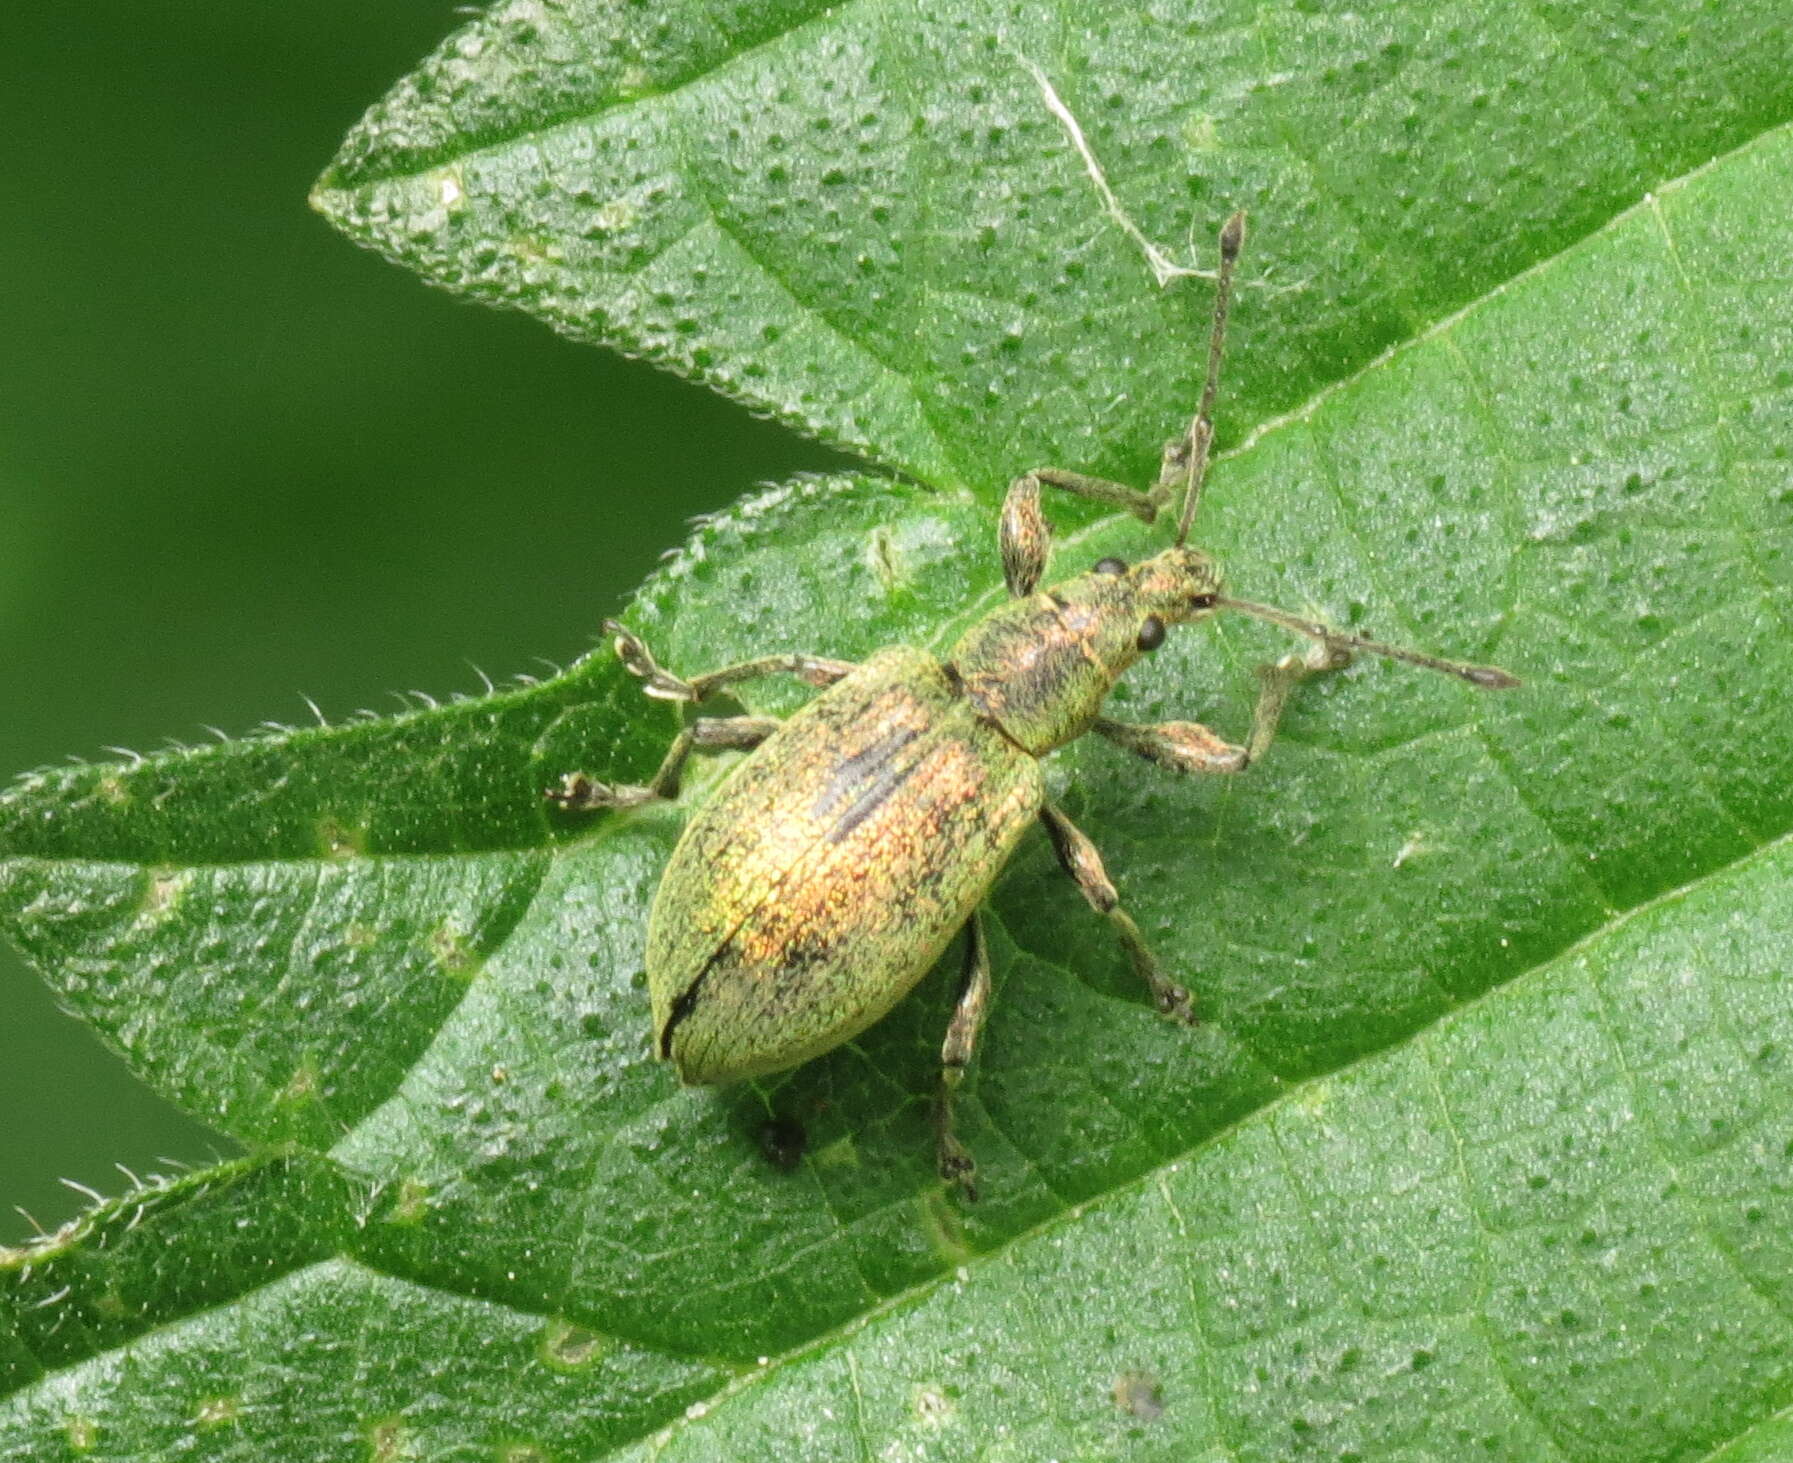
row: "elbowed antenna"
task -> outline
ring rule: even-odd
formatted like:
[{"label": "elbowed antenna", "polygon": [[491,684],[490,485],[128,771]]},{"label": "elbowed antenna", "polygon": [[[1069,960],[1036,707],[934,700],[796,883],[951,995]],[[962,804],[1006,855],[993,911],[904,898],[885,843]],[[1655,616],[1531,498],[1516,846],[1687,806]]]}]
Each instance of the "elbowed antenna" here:
[{"label": "elbowed antenna", "polygon": [[1225,222],[1220,234],[1220,262],[1217,277],[1206,376],[1199,404],[1183,446],[1185,484],[1175,543],[1180,546],[1186,541],[1205,480],[1213,432],[1212,411],[1217,394],[1227,319],[1236,263],[1243,244],[1246,214],[1238,210]]},{"label": "elbowed antenna", "polygon": [[1484,689],[1513,689],[1523,684],[1519,678],[1500,668],[1453,661],[1335,630],[1319,622],[1304,619],[1273,607],[1218,595],[1213,602],[1215,608],[1232,610],[1273,624],[1332,646],[1369,653],[1455,676]]}]

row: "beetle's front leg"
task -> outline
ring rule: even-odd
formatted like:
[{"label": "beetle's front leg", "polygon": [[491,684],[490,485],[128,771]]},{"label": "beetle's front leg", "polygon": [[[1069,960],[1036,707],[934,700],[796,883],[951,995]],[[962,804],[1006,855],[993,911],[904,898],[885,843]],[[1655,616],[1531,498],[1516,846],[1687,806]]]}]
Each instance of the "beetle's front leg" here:
[{"label": "beetle's front leg", "polygon": [[1169,489],[1162,486],[1150,494],[1104,479],[1059,469],[1039,468],[1011,482],[999,521],[999,545],[1005,580],[1011,595],[1018,598],[1033,593],[1043,575],[1050,556],[1050,531],[1040,507],[1040,489],[1043,484],[1128,511],[1150,525],[1169,497]]},{"label": "beetle's front leg", "polygon": [[615,620],[606,620],[602,628],[613,637],[615,651],[627,671],[642,680],[645,694],[663,700],[698,702],[723,686],[771,674],[791,673],[814,687],[828,687],[854,669],[853,663],[802,654],[778,654],[732,665],[689,679],[681,678],[659,666],[640,637]]},{"label": "beetle's front leg", "polygon": [[1312,674],[1341,668],[1351,662],[1349,652],[1333,644],[1318,642],[1304,653],[1287,655],[1274,664],[1259,666],[1260,691],[1246,745],[1240,746],[1227,742],[1201,723],[1176,721],[1144,725],[1099,718],[1091,729],[1112,742],[1160,766],[1182,773],[1238,773],[1260,759],[1272,741],[1293,686]]},{"label": "beetle's front leg", "polygon": [[567,773],[559,787],[547,790],[547,798],[569,812],[622,808],[677,797],[683,766],[694,749],[750,749],[759,745],[781,724],[774,718],[740,716],[725,718],[699,718],[679,733],[650,783],[644,786],[606,784],[583,773]]},{"label": "beetle's front leg", "polygon": [[1315,641],[1305,652],[1288,654],[1273,664],[1258,667],[1260,690],[1245,751],[1247,765],[1261,758],[1274,738],[1285,704],[1294,686],[1312,674],[1345,668],[1353,659],[1349,651],[1331,642]]},{"label": "beetle's front leg", "polygon": [[1096,847],[1060,810],[1046,803],[1039,812],[1063,868],[1076,882],[1093,908],[1107,918],[1120,940],[1135,973],[1147,984],[1158,1012],[1192,1025],[1195,1021],[1189,992],[1168,977],[1146,944],[1135,922],[1119,905],[1118,894],[1107,875]]},{"label": "beetle's front leg", "polygon": [[945,1182],[958,1185],[966,1201],[976,1201],[975,1159],[955,1134],[953,1115],[955,1094],[973,1054],[989,1004],[991,984],[988,954],[980,913],[974,912],[966,927],[967,940],[963,984],[942,1046],[942,1071],[934,1109],[939,1174]]},{"label": "beetle's front leg", "polygon": [[1228,743],[1201,723],[1176,721],[1144,725],[1099,718],[1091,729],[1110,741],[1160,766],[1182,773],[1233,773],[1244,770],[1250,760],[1247,748]]}]

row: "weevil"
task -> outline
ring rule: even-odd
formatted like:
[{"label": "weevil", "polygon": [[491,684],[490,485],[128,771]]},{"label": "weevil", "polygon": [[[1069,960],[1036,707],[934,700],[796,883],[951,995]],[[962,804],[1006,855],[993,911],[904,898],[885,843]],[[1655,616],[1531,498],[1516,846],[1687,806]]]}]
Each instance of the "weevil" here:
[{"label": "weevil", "polygon": [[[684,679],[659,666],[637,635],[609,620],[615,651],[649,696],[693,704],[746,679],[787,672],[822,690],[787,721],[755,716],[698,717],[681,731],[647,786],[614,786],[574,772],[546,795],[566,809],[620,808],[677,796],[685,761],[700,748],[750,751],[684,828],[658,886],[648,923],[646,957],[655,1050],[689,1084],[724,1084],[788,1069],[845,1043],[885,1015],[965,932],[963,980],[944,1038],[933,1116],[939,1175],[975,1199],[975,1161],[954,1130],[954,1102],[989,1006],[992,976],[978,908],[1026,828],[1041,822],[1064,869],[1110,927],[1160,1014],[1193,1023],[1191,994],[1164,970],[1121,902],[1093,842],[1046,796],[1040,759],[1092,731],[1174,774],[1238,774],[1265,755],[1292,688],[1311,673],[1340,669],[1361,651],[1450,674],[1485,690],[1519,685],[1509,672],[1398,648],[1224,593],[1215,561],[1186,542],[1206,474],[1231,290],[1245,217],[1236,213],[1221,230],[1206,379],[1188,430],[1165,446],[1158,480],[1146,491],[1065,470],[1034,469],[1010,484],[997,533],[1009,599],[972,625],[942,658],[924,649],[891,645],[857,665],[810,654],[775,654]],[[1104,699],[1138,658],[1161,645],[1169,628],[1226,610],[1269,621],[1311,641],[1308,649],[1259,668],[1260,693],[1242,746],[1190,720],[1139,726],[1103,716]],[[1047,486],[1129,511],[1149,525],[1177,504],[1175,535],[1165,549],[1135,565],[1107,558],[1075,577],[1040,590],[1050,550],[1040,491]]]}]

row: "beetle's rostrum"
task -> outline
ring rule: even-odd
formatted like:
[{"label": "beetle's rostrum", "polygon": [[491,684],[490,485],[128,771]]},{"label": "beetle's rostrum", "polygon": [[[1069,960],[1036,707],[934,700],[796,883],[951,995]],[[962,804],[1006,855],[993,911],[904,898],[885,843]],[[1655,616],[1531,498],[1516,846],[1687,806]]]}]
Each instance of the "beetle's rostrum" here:
[{"label": "beetle's rostrum", "polygon": [[[1517,686],[1510,673],[1395,647],[1225,593],[1214,561],[1185,542],[1205,476],[1234,261],[1244,236],[1242,214],[1224,226],[1205,386],[1189,429],[1166,446],[1157,483],[1147,492],[1077,473],[1039,468],[1012,483],[999,520],[999,547],[1010,599],[970,626],[943,659],[917,647],[889,646],[858,665],[802,654],[772,655],[686,680],[658,666],[646,645],[622,624],[606,622],[619,657],[651,697],[697,703],[719,688],[765,674],[792,673],[823,692],[785,722],[754,716],[698,717],[681,732],[647,786],[613,786],[574,772],[547,796],[567,809],[619,808],[676,796],[684,761],[699,747],[752,750],[686,825],[659,884],[649,919],[646,960],[657,1050],[689,1084],[729,1083],[787,1069],[844,1043],[889,1012],[964,931],[963,983],[943,1043],[934,1117],[939,1175],[973,1199],[975,1163],[954,1129],[954,1095],[973,1054],[990,996],[990,970],[978,908],[1024,830],[1040,820],[1064,869],[1111,927],[1159,1013],[1192,1023],[1191,996],[1163,970],[1118,897],[1092,841],[1046,798],[1039,758],[1091,731],[1174,773],[1239,773],[1266,752],[1291,689],[1309,674],[1343,668],[1359,650],[1450,674],[1486,690]],[[1126,671],[1178,626],[1223,610],[1250,615],[1310,639],[1310,649],[1259,669],[1260,691],[1245,744],[1235,746],[1198,722],[1126,723],[1103,716],[1104,701]],[[1175,503],[1178,527],[1170,546],[1134,564],[1105,557],[1084,573],[1041,590],[1050,537],[1039,503],[1043,485],[1129,510],[1149,524]]]}]

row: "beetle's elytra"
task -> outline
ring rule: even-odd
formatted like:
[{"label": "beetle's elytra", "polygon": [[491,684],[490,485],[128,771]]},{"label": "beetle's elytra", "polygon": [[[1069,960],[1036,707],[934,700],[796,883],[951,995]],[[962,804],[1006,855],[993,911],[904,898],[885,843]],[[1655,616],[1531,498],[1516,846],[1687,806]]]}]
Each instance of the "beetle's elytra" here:
[{"label": "beetle's elytra", "polygon": [[[696,719],[679,735],[649,786],[611,786],[575,772],[547,795],[568,809],[616,808],[676,796],[682,764],[695,748],[754,748],[685,827],[656,892],[646,942],[655,1049],[691,1084],[725,1083],[792,1067],[855,1037],[906,995],[963,928],[967,934],[964,984],[945,1037],[935,1117],[940,1175],[974,1199],[974,1162],[953,1131],[953,1095],[973,1052],[991,988],[978,907],[1025,828],[1042,821],[1064,868],[1111,926],[1160,1013],[1192,1021],[1190,995],[1164,972],[1123,908],[1093,843],[1045,797],[1039,758],[1092,730],[1174,773],[1239,773],[1266,751],[1291,688],[1308,673],[1344,667],[1355,650],[1390,656],[1496,690],[1519,684],[1509,673],[1387,646],[1225,594],[1214,562],[1185,543],[1205,474],[1231,281],[1245,223],[1237,213],[1223,227],[1207,382],[1190,428],[1166,447],[1160,476],[1149,493],[1063,470],[1037,469],[1012,483],[1000,517],[999,543],[1010,600],[973,625],[943,659],[914,647],[888,646],[858,666],[802,654],[770,656],[684,680],[661,668],[631,631],[607,621],[619,655],[651,696],[696,703],[730,682],[790,672],[825,690],[785,722],[746,716]],[[1105,697],[1133,663],[1162,643],[1168,628],[1227,609],[1270,621],[1312,640],[1309,650],[1260,669],[1261,691],[1244,745],[1230,744],[1197,722],[1132,725],[1102,716]],[[1042,484],[1102,501],[1152,522],[1173,502],[1180,504],[1174,541],[1158,554],[1132,566],[1112,558],[1042,591],[1050,537],[1038,503]]]}]

